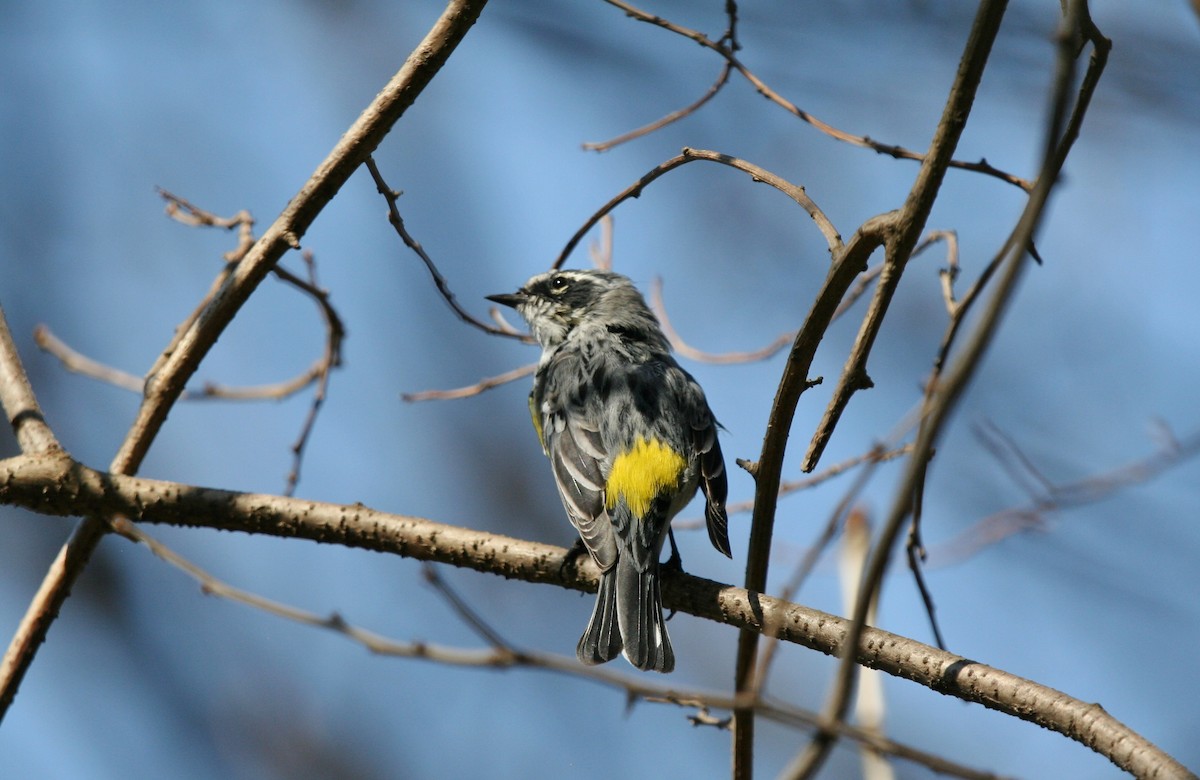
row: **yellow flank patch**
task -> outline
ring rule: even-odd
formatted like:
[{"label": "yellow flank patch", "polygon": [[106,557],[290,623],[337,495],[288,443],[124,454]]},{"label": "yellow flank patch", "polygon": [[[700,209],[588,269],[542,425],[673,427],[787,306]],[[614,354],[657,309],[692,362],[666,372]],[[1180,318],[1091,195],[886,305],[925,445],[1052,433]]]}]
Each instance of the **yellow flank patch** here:
[{"label": "yellow flank patch", "polygon": [[682,456],[658,440],[639,438],[633,447],[616,458],[608,478],[606,488],[606,507],[610,510],[615,507],[619,498],[624,500],[634,516],[640,518],[646,515],[653,501],[665,489],[677,489],[687,464]]},{"label": "yellow flank patch", "polygon": [[540,444],[544,453],[548,455],[540,412],[536,407],[536,401],[533,393],[529,393],[528,404],[532,422],[534,427]]}]

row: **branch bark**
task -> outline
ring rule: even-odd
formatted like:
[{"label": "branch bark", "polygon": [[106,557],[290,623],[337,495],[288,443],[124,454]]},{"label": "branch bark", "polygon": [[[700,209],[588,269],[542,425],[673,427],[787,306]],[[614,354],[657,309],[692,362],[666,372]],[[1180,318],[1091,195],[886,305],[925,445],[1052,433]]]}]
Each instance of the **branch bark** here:
[{"label": "branch bark", "polygon": [[[388,514],[359,505],[340,505],[272,495],[241,493],[95,471],[58,452],[42,455],[23,455],[0,461],[0,503],[18,505],[43,514],[68,515],[83,511],[98,517],[121,516],[137,522],[211,528],[305,539],[396,554],[420,560],[440,562],[514,579],[594,592],[599,574],[585,555],[564,566],[566,549],[403,515]],[[1103,754],[1120,767],[1141,776],[1189,777],[1185,768],[1095,704],[1086,703],[1038,683],[886,631],[865,627],[855,656],[858,663],[1059,732]],[[755,592],[681,573],[664,574],[663,596],[666,607],[758,634],[765,634],[837,657],[846,650],[852,621]]]}]

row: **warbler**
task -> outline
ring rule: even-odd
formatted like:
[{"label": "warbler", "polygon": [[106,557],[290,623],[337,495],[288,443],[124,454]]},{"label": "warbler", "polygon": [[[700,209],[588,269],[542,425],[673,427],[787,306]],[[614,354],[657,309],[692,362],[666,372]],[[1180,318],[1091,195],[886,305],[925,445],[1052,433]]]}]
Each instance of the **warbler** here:
[{"label": "warbler", "polygon": [[578,660],[588,665],[606,662],[622,652],[634,667],[666,673],[674,669],[675,657],[662,614],[658,561],[673,518],[701,489],[706,499],[705,518],[710,541],[717,550],[730,557],[726,509],[727,477],[718,437],[718,425],[698,382],[674,360],[658,321],[632,282],[618,273],[596,270],[557,270],[535,276],[515,293],[487,296],[490,301],[515,308],[527,322],[542,351],[529,400],[534,426],[552,470],[566,513],[602,574],[592,617],[577,646]]}]

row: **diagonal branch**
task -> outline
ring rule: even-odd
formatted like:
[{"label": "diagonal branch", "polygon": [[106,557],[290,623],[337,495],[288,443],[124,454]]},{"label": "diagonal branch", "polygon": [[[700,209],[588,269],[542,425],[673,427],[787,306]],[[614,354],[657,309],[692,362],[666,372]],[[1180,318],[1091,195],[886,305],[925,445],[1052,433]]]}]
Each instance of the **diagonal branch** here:
[{"label": "diagonal branch", "polygon": [[[898,229],[888,242],[884,271],[876,288],[876,294],[847,363],[843,377],[862,368],[904,268],[927,221],[954,152],[971,112],[976,93],[1007,7],[1007,0],[985,0],[979,6],[964,48],[962,58],[930,147],[898,218]],[[859,590],[850,637],[850,647],[856,646],[855,636],[864,627],[868,605],[879,587],[874,567],[890,553],[889,531],[894,534],[898,529],[896,516],[889,516],[889,521],[872,556],[868,574]],[[783,773],[790,778],[812,778],[823,764],[836,740],[835,731],[820,731]],[[842,721],[849,707],[856,669],[852,653],[847,653],[839,666],[839,674],[823,712],[827,721]],[[922,469],[929,456],[931,442],[920,437],[930,430],[923,423],[918,435],[918,444],[907,464],[908,472],[915,474]],[[895,507],[901,507],[901,499],[910,499],[915,491],[911,489],[897,496]],[[856,377],[851,377],[849,388],[857,386]],[[1020,247],[1028,245],[1027,235]],[[905,503],[904,517],[910,504]],[[1044,179],[1038,182],[1045,188]]]},{"label": "diagonal branch", "polygon": [[407,230],[397,205],[401,192],[389,188],[373,158],[368,156],[364,162],[379,192],[387,201],[389,221],[404,244],[419,257],[430,274],[440,295],[461,320],[489,334],[524,339],[523,335],[513,333],[509,330],[489,325],[470,314],[459,304],[456,297],[449,287],[448,283],[424,248]]},{"label": "diagonal branch", "polygon": [[[810,380],[808,375],[819,344],[851,285],[866,268],[868,258],[877,247],[884,243],[892,218],[890,213],[867,220],[845,245],[835,250],[829,273],[791,347],[772,407],[759,461],[743,465],[755,479],[755,495],[746,567],[745,588],[757,592],[765,592],[773,531],[787,441],[800,395],[820,380]],[[735,676],[736,689],[740,694],[753,690],[759,638],[758,632],[744,631],[739,637]],[[739,709],[734,712],[734,764],[748,777],[752,767],[753,745],[753,711]]]},{"label": "diagonal branch", "polygon": [[[1000,251],[998,284],[959,355],[926,399],[913,455],[909,458],[863,579],[847,640],[848,647],[859,647],[859,635],[865,635],[867,606],[872,594],[878,590],[890,560],[893,546],[904,523],[919,500],[929,458],[947,420],[976,371],[1011,300],[1026,262],[1027,251],[1040,223],[1082,117],[1104,67],[1108,43],[1092,25],[1085,0],[1073,0],[1066,5],[1060,32],[1045,149],[1038,177],[1023,212]],[[847,652],[840,662],[834,689],[823,712],[829,723],[843,721],[857,671],[853,652]],[[819,733],[807,750],[796,758],[786,771],[787,777],[804,777],[820,766],[837,738],[833,731]],[[981,35],[993,39],[1005,6],[1004,0],[988,0],[981,4],[971,38]],[[1070,96],[1079,52],[1076,45],[1081,36],[1089,36],[1093,43],[1092,62],[1073,102]],[[985,41],[970,42],[959,73],[961,78],[973,58],[986,58]],[[915,187],[908,203],[916,207],[920,200]],[[1138,776],[1151,776],[1144,768]],[[958,115],[964,121],[965,111]]]},{"label": "diagonal branch", "polygon": [[[378,145],[437,73],[480,14],[487,0],[451,0],[432,28],[394,76],[347,131],[286,208],[222,281],[209,303],[183,326],[149,371],[142,404],[124,442],[112,462],[112,472],[127,474],[136,472],[171,409],[206,354],[253,291],[288,250],[300,247],[300,240],[327,203]],[[52,564],[13,638],[0,671],[0,718],[7,711],[19,685],[49,627],[106,528],[104,521],[89,517],[81,522]]]},{"label": "diagonal branch", "polygon": [[733,68],[732,64],[726,63],[723,67],[717,79],[699,99],[685,107],[672,112],[652,122],[603,142],[584,142],[581,147],[586,151],[605,152],[617,146],[647,135],[695,113],[707,103],[727,84]]},{"label": "diagonal branch", "polygon": [[43,413],[33,391],[14,342],[2,308],[0,308],[0,403],[22,451],[29,454],[41,454],[58,451],[62,449],[44,418]]}]

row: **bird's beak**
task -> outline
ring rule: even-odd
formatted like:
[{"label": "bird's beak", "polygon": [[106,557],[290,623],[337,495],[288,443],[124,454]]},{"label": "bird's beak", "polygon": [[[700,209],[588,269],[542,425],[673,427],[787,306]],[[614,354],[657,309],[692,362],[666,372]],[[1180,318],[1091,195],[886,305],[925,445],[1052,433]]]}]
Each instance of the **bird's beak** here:
[{"label": "bird's beak", "polygon": [[487,300],[503,305],[515,308],[525,301],[527,296],[524,292],[519,291],[515,293],[498,294],[486,296]]}]

